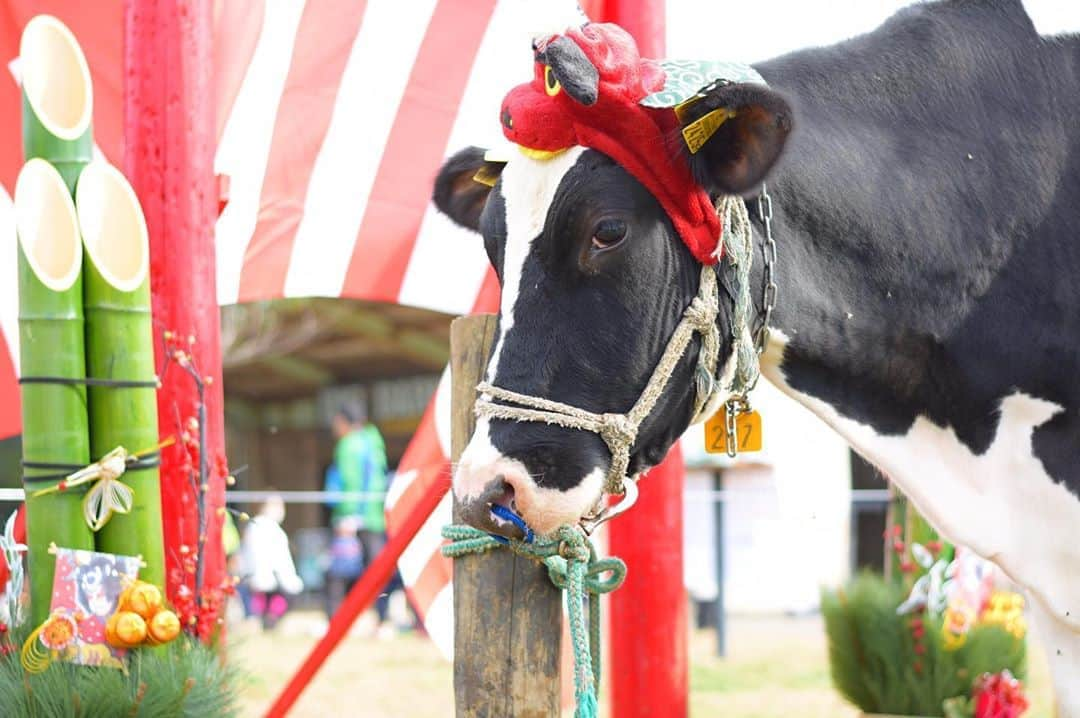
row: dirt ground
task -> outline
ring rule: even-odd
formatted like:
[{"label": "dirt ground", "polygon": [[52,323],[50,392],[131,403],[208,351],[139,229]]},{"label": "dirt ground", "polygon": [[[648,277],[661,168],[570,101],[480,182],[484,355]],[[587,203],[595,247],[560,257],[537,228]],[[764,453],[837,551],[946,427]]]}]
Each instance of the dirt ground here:
[{"label": "dirt ground", "polygon": [[[787,618],[733,617],[729,622],[728,657],[717,658],[712,631],[696,631],[691,640],[691,716],[698,718],[721,716],[732,718],[852,718],[859,714],[837,695],[830,685],[823,628],[819,617]],[[361,622],[324,666],[290,715],[300,718],[330,718],[343,715],[370,718],[446,718],[453,715],[452,670],[427,640],[410,633],[379,639]],[[231,655],[253,675],[243,698],[246,716],[260,716],[304,658],[324,626],[315,614],[300,613],[289,616],[270,634],[240,627],[232,632]],[[1024,718],[1050,718],[1052,713],[1045,659],[1039,648],[1031,647],[1029,689],[1034,705]]]}]

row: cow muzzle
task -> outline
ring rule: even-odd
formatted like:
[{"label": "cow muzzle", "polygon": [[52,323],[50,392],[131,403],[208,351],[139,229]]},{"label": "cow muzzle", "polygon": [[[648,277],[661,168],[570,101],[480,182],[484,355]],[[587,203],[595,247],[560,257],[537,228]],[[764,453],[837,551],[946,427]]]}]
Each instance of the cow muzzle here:
[{"label": "cow muzzle", "polygon": [[522,461],[505,455],[491,444],[488,432],[488,419],[478,420],[477,430],[460,458],[453,480],[453,490],[458,502],[459,515],[463,521],[481,530],[504,537],[519,539],[525,535],[517,525],[491,514],[493,506],[502,506],[516,514],[538,535],[548,535],[560,526],[578,524],[583,518],[595,513],[602,496],[605,474],[604,467],[598,467],[588,472],[570,488],[563,489],[541,486]]}]

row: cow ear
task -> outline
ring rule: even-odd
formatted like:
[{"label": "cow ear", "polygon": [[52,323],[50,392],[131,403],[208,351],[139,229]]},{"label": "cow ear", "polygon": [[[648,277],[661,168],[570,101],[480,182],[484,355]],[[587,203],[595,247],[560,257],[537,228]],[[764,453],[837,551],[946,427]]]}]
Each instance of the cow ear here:
[{"label": "cow ear", "polygon": [[499,177],[505,163],[485,160],[485,150],[477,147],[469,147],[458,152],[447,160],[436,177],[433,193],[433,200],[437,208],[456,223],[474,231],[479,231],[479,220],[489,193]]},{"label": "cow ear", "polygon": [[789,104],[781,95],[761,85],[745,83],[725,85],[713,90],[681,112],[681,123],[690,165],[697,181],[710,192],[717,194],[742,194],[757,188],[779,156],[792,127],[792,114]]}]

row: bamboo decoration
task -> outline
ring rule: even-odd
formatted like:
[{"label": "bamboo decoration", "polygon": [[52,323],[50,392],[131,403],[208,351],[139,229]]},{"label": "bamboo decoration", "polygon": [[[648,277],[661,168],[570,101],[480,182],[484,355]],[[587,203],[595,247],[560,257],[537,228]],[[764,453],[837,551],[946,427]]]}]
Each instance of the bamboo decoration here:
[{"label": "bamboo decoration", "polygon": [[57,169],[72,194],[81,169],[92,159],[92,133],[91,122],[93,95],[90,73],[83,52],[69,29],[56,18],[48,15],[38,15],[28,22],[21,37],[20,48],[23,106],[22,119],[24,158],[38,157],[48,161]]},{"label": "bamboo decoration", "polygon": [[23,461],[30,465],[24,469],[27,498],[28,566],[30,575],[32,623],[38,626],[49,614],[55,560],[47,551],[51,541],[68,548],[94,549],[93,534],[82,517],[81,496],[70,492],[32,498],[33,490],[55,484],[68,471],[64,467],[85,465],[90,459],[85,385],[84,330],[81,271],[82,251],[74,206],[60,174],[45,160],[32,159],[23,167],[16,184],[14,202],[19,244],[18,259],[20,358],[22,385]]},{"label": "bamboo decoration", "polygon": [[[156,386],[149,288],[149,249],[146,223],[135,193],[119,170],[103,161],[94,161],[83,170],[76,190],[76,208],[86,256],[83,287],[86,322],[86,363],[88,376],[113,384],[89,386],[90,447],[93,457],[103,456],[120,445],[132,452],[144,452],[158,445]],[[97,533],[97,550],[111,553],[142,556],[146,566],[140,578],[163,587],[165,578],[159,473],[156,463],[128,468],[123,481],[135,492],[131,513],[114,515]]]}]

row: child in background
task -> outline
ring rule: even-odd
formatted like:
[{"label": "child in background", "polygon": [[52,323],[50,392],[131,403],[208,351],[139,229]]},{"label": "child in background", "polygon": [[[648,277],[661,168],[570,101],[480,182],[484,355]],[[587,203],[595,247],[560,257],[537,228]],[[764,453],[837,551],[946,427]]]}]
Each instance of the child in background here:
[{"label": "child in background", "polygon": [[358,525],[354,518],[346,517],[335,522],[334,533],[330,546],[330,561],[327,570],[327,604],[326,609],[328,618],[332,618],[345,596],[362,573],[364,558],[360,541],[357,534]]},{"label": "child in background", "polygon": [[241,549],[243,568],[250,594],[251,614],[261,619],[264,628],[273,628],[289,607],[286,595],[297,595],[303,588],[303,583],[296,571],[290,550],[288,537],[281,526],[285,516],[285,506],[281,496],[271,496],[263,505],[258,514],[250,520],[244,532]]}]

